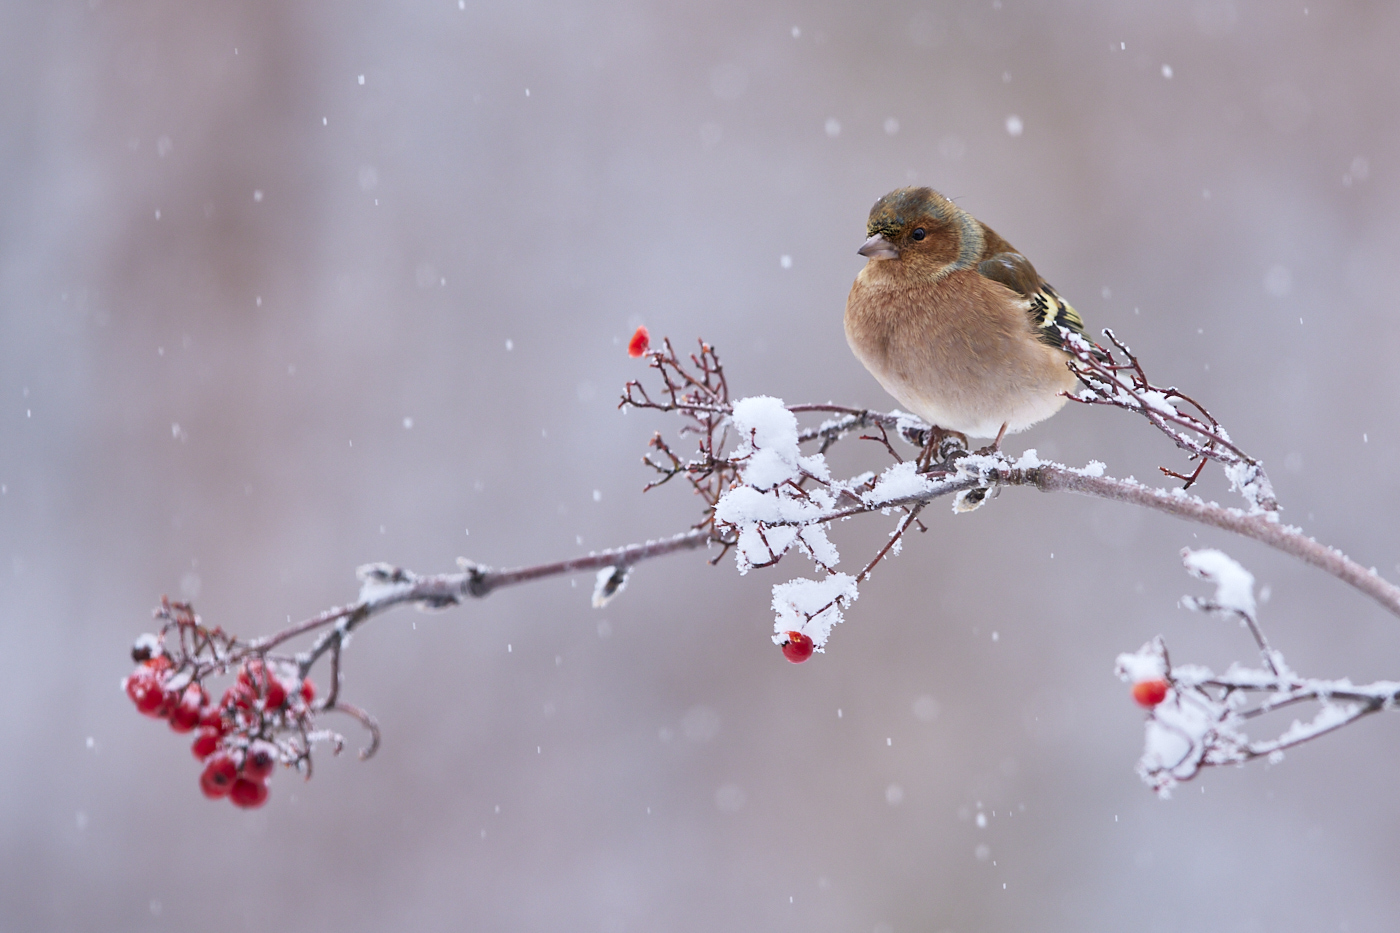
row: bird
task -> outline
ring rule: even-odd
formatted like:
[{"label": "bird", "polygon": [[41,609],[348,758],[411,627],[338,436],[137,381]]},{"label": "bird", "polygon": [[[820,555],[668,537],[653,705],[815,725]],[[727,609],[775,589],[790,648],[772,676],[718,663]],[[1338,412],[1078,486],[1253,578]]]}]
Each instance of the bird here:
[{"label": "bird", "polygon": [[857,252],[868,260],[856,278],[847,300],[843,324],[851,350],[887,392],[904,407],[934,427],[968,436],[996,438],[989,450],[997,450],[1004,434],[1019,432],[1055,414],[1077,383],[1060,328],[1083,335],[1082,317],[1039,274],[1028,259],[992,229],[930,187],[904,187],[882,196],[869,211],[866,240]]}]

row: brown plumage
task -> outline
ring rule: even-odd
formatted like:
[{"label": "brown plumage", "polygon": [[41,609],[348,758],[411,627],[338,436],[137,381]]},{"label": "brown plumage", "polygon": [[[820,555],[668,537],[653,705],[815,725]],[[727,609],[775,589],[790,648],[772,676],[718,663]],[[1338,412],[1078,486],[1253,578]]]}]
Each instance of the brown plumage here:
[{"label": "brown plumage", "polygon": [[855,280],[845,308],[845,333],[855,355],[900,404],[934,426],[976,437],[993,437],[1025,429],[1059,411],[1076,382],[1066,365],[1060,326],[1082,334],[1081,318],[1036,272],[1033,266],[1000,236],[931,188],[901,188],[881,198],[870,211],[867,240],[859,252],[870,260]]}]

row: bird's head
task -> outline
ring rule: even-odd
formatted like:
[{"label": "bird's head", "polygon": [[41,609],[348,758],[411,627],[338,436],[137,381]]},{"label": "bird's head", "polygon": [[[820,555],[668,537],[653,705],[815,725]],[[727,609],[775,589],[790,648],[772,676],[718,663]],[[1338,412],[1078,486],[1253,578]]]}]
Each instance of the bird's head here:
[{"label": "bird's head", "polygon": [[940,271],[972,264],[982,249],[980,232],[974,219],[942,195],[928,187],[907,187],[893,191],[879,199],[871,209],[867,227],[868,238],[857,253],[872,260],[896,260],[932,271]]}]

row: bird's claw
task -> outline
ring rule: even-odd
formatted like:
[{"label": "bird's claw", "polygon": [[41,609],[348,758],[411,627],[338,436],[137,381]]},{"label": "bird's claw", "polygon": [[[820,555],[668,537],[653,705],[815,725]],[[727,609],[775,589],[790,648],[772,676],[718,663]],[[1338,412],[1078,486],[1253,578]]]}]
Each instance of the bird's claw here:
[{"label": "bird's claw", "polygon": [[925,473],[938,469],[949,470],[954,461],[968,455],[969,451],[967,437],[959,432],[950,431],[932,425],[928,432],[924,446],[917,461],[916,472]]},{"label": "bird's claw", "polygon": [[1000,454],[1000,443],[1007,431],[1007,424],[1004,422],[992,443],[976,451],[974,455],[983,456],[991,456]]}]

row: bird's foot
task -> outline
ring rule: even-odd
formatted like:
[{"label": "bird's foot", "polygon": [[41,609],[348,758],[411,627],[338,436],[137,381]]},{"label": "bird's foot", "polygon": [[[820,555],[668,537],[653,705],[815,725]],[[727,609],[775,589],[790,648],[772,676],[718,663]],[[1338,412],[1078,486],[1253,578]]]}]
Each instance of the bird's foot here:
[{"label": "bird's foot", "polygon": [[1007,431],[1007,424],[1004,422],[992,444],[975,451],[975,455],[984,456],[996,455],[1000,453],[1000,444]]},{"label": "bird's foot", "polygon": [[953,460],[967,455],[969,449],[967,437],[962,433],[931,426],[923,448],[916,463],[916,470],[921,473],[928,472],[938,467],[949,465]]}]

